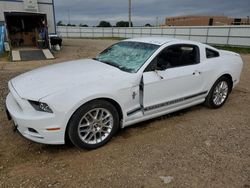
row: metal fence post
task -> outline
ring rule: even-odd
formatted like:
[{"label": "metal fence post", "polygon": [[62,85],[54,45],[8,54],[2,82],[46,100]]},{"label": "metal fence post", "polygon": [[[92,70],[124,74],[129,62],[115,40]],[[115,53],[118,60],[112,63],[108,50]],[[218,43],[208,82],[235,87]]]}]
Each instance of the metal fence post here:
[{"label": "metal fence post", "polygon": [[229,44],[229,40],[231,33],[231,26],[229,26],[228,29],[227,43],[228,46]]},{"label": "metal fence post", "polygon": [[66,26],[66,34],[67,38],[69,38],[68,33],[68,26]]},{"label": "metal fence post", "polygon": [[210,28],[208,25],[207,29],[206,38],[206,45],[208,42],[209,29]]},{"label": "metal fence post", "polygon": [[189,41],[191,38],[191,27],[189,27]]}]

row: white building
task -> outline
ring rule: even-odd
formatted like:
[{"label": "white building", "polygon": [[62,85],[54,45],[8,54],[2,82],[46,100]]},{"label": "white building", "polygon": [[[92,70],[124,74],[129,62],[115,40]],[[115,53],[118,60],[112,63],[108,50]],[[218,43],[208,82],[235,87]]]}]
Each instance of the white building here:
[{"label": "white building", "polygon": [[12,22],[15,26],[15,27],[21,24],[20,28],[21,27],[25,27],[26,25],[30,29],[31,27],[35,27],[35,22],[41,21],[41,19],[42,19],[46,20],[48,28],[48,32],[52,34],[57,32],[56,31],[55,13],[54,8],[54,0],[0,0],[0,23],[5,22],[8,26],[8,22]]}]

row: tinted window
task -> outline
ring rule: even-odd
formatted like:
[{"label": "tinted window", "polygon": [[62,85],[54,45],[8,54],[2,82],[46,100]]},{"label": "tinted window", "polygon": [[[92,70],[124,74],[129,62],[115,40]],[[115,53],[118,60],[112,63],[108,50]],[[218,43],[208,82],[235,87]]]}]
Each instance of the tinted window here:
[{"label": "tinted window", "polygon": [[212,58],[219,57],[219,52],[216,51],[211,49],[206,48],[206,57],[208,58]]},{"label": "tinted window", "polygon": [[199,50],[198,46],[185,44],[180,44],[182,45],[175,45],[168,47],[165,49],[158,55],[157,60],[157,66],[161,69],[163,69],[175,67],[190,65],[199,63],[200,56],[199,55]]}]

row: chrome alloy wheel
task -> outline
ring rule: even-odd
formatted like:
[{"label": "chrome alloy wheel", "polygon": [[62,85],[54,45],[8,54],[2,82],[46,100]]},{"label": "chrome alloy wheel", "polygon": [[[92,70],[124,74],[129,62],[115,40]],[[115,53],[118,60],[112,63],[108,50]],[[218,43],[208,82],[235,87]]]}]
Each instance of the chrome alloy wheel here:
[{"label": "chrome alloy wheel", "polygon": [[114,121],[112,114],[106,109],[102,108],[94,108],[89,111],[83,116],[79,122],[78,127],[78,134],[81,140],[86,143],[89,144],[97,144],[101,142],[109,136],[111,132],[113,127]]},{"label": "chrome alloy wheel", "polygon": [[226,99],[228,95],[229,90],[228,83],[226,81],[222,81],[218,83],[215,88],[213,95],[213,103],[218,106],[222,104]]}]

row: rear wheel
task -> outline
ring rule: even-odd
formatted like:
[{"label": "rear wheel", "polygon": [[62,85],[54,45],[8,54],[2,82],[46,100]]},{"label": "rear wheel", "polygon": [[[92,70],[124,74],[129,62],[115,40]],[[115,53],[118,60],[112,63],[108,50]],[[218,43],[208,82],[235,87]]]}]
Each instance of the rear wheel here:
[{"label": "rear wheel", "polygon": [[117,131],[119,126],[119,117],[115,107],[110,103],[106,101],[100,100],[95,100],[84,105],[77,110],[72,117],[69,123],[68,133],[70,139],[74,145],[80,148],[93,149],[97,148],[107,143]]},{"label": "rear wheel", "polygon": [[221,77],[215,82],[208,95],[206,98],[205,104],[209,107],[212,108],[218,108],[222,106],[223,106],[227,99],[230,93],[232,85],[230,79],[227,77]]}]

